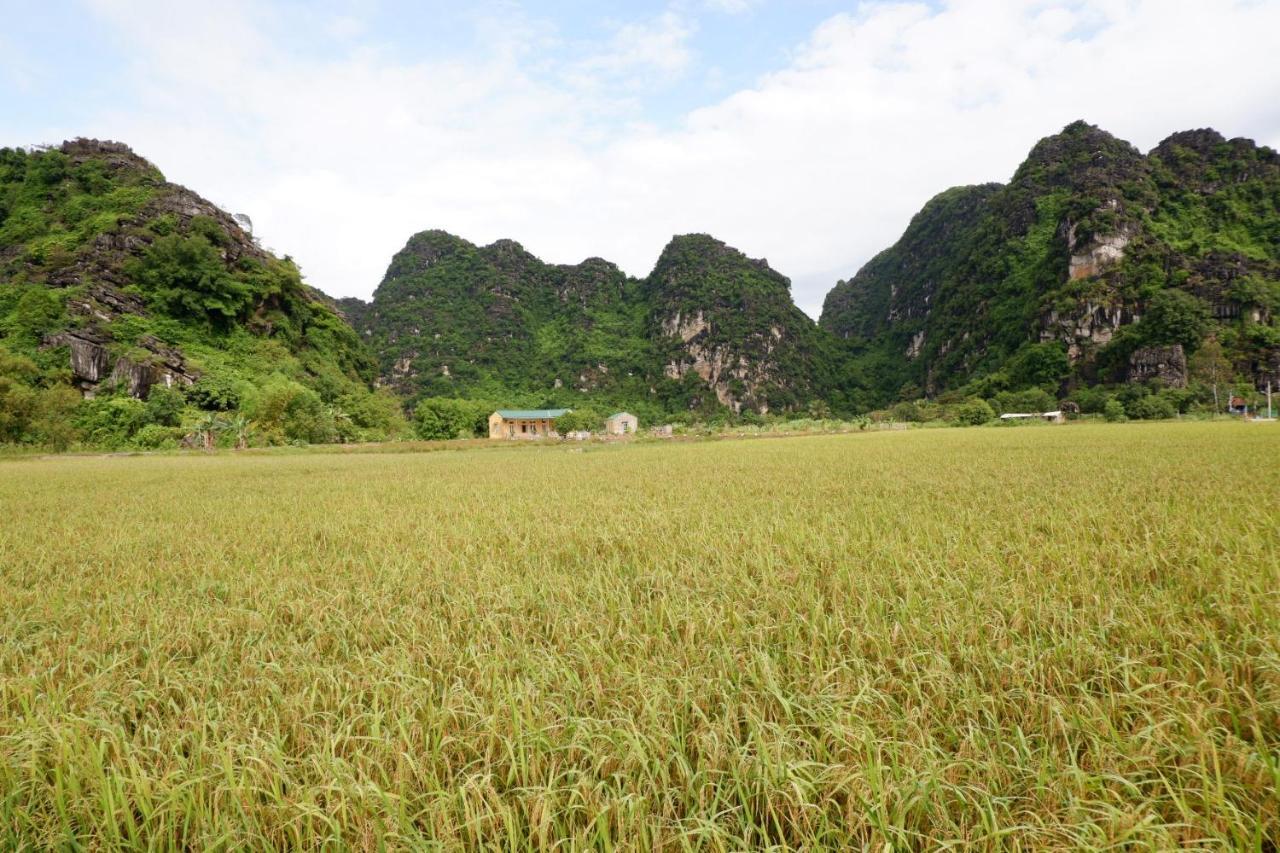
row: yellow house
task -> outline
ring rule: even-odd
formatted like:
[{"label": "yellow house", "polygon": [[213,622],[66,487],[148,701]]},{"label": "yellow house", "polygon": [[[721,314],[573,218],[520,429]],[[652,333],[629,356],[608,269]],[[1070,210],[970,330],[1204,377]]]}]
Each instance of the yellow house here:
[{"label": "yellow house", "polygon": [[559,437],[553,422],[559,417],[569,412],[569,409],[545,409],[541,410],[497,410],[489,416],[489,438],[494,439],[534,439],[548,437]]}]

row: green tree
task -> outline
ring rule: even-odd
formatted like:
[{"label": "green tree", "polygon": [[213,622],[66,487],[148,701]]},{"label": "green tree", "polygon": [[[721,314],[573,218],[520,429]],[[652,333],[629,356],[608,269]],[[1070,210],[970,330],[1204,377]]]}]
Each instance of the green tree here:
[{"label": "green tree", "polygon": [[442,440],[474,437],[482,434],[487,427],[486,418],[490,411],[489,406],[482,402],[464,399],[435,397],[421,400],[414,411],[414,426],[418,437],[427,440]]},{"label": "green tree", "polygon": [[153,303],[171,316],[202,319],[214,325],[225,326],[247,313],[253,294],[250,285],[236,279],[227,269],[220,253],[205,235],[197,234],[185,237],[175,234],[158,238],[130,268],[134,279]]},{"label": "green tree", "polygon": [[817,420],[829,420],[832,416],[832,411],[830,406],[825,400],[811,400],[807,409],[807,414],[810,419]]},{"label": "green tree", "polygon": [[82,397],[75,389],[63,385],[41,390],[37,398],[35,409],[29,429],[31,440],[59,452],[67,449],[80,437],[74,422],[77,410],[83,405]]},{"label": "green tree", "polygon": [[25,338],[32,342],[37,342],[46,334],[62,327],[66,319],[63,304],[57,295],[47,288],[40,286],[31,286],[26,289],[15,305],[11,314],[10,325],[15,336]]},{"label": "green tree", "polygon": [[1124,405],[1118,400],[1113,398],[1107,400],[1102,409],[1104,417],[1107,422],[1124,422],[1127,418]]},{"label": "green tree", "polygon": [[1149,345],[1168,345],[1181,344],[1188,353],[1195,351],[1209,329],[1209,311],[1203,300],[1185,291],[1174,289],[1166,289],[1155,295],[1150,301],[1139,325],[1144,342]]},{"label": "green tree", "polygon": [[996,415],[992,408],[986,401],[979,398],[972,398],[961,404],[956,411],[956,419],[960,424],[973,426],[985,424],[994,419]]},{"label": "green tree", "polygon": [[142,401],[126,396],[107,396],[84,400],[77,411],[75,425],[86,443],[106,449],[120,449],[126,447],[136,432],[147,423],[146,406]]},{"label": "green tree", "polygon": [[38,395],[32,384],[38,375],[38,368],[34,362],[23,356],[12,354],[0,347],[0,443],[18,443],[27,439],[27,432],[36,410]]},{"label": "green tree", "polygon": [[582,407],[568,412],[556,419],[555,424],[556,431],[562,435],[577,431],[584,431],[599,432],[603,427],[604,416],[598,411],[589,407]]},{"label": "green tree", "polygon": [[215,412],[203,412],[193,426],[192,432],[200,444],[205,450],[210,451],[214,449],[217,437],[221,434],[225,426],[223,419]]},{"label": "green tree", "polygon": [[1188,371],[1191,379],[1202,382],[1211,388],[1214,402],[1214,412],[1219,414],[1222,410],[1219,389],[1231,380],[1232,368],[1230,362],[1226,359],[1222,346],[1216,337],[1209,337],[1188,360]]},{"label": "green tree", "polygon": [[1055,391],[1070,372],[1070,364],[1065,347],[1061,342],[1026,343],[1010,360],[1006,368],[1010,383],[1015,388],[1040,388],[1050,391]]},{"label": "green tree", "polygon": [[1125,408],[1125,412],[1130,418],[1146,420],[1173,419],[1177,414],[1177,410],[1173,402],[1161,395],[1152,394],[1134,400]]},{"label": "green tree", "polygon": [[166,427],[176,427],[180,425],[186,402],[184,393],[178,387],[167,387],[160,385],[152,389],[145,404],[147,420],[151,423]]}]

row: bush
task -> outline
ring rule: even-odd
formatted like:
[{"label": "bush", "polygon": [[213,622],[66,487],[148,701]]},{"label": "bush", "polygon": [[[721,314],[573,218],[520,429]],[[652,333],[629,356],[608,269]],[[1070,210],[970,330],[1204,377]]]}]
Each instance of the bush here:
[{"label": "bush", "polygon": [[231,381],[223,377],[211,375],[204,375],[186,393],[186,399],[203,410],[214,411],[228,411],[238,408],[241,403],[240,395]]},{"label": "bush", "polygon": [[1004,391],[996,394],[991,403],[994,410],[1000,414],[1013,412],[1038,413],[1055,410],[1058,406],[1055,398],[1043,389],[1038,388],[1019,391]]},{"label": "bush", "polygon": [[134,435],[147,423],[146,406],[141,401],[128,397],[100,397],[83,401],[74,422],[85,443],[105,449],[121,449],[127,446]]},{"label": "bush", "polygon": [[585,408],[570,411],[555,420],[555,430],[562,435],[575,431],[600,431],[603,426],[604,416],[593,409]]},{"label": "bush", "polygon": [[435,397],[422,399],[414,410],[414,425],[417,435],[424,440],[443,440],[475,437],[487,433],[487,418],[492,410],[488,404],[468,399]]},{"label": "bush", "polygon": [[1104,405],[1102,411],[1104,417],[1107,422],[1122,422],[1127,420],[1124,406],[1119,400],[1113,399],[1108,399]]},{"label": "bush", "polygon": [[1098,414],[1103,412],[1107,402],[1111,400],[1111,396],[1103,387],[1080,387],[1071,394],[1070,399],[1078,405],[1082,414]]},{"label": "bush", "polygon": [[1150,345],[1166,345],[1181,344],[1188,353],[1196,349],[1207,333],[1209,326],[1209,310],[1203,300],[1182,290],[1168,289],[1157,294],[1150,300],[1145,314],[1138,325],[1145,342]]},{"label": "bush", "polygon": [[410,429],[399,399],[389,391],[382,389],[372,393],[358,392],[343,395],[338,402],[339,407],[349,415],[351,421],[359,430],[359,437],[365,440],[379,441],[399,438],[410,434]]},{"label": "bush", "polygon": [[183,434],[183,430],[170,426],[166,426],[156,423],[152,423],[144,426],[134,435],[131,442],[132,446],[141,449],[176,449]]},{"label": "bush", "polygon": [[35,286],[26,289],[15,305],[11,314],[9,324],[13,334],[17,337],[37,342],[46,334],[60,327],[65,321],[65,314],[62,300],[51,290],[42,286]]},{"label": "bush", "polygon": [[1015,387],[1035,387],[1055,391],[1070,371],[1070,362],[1064,345],[1056,342],[1026,344],[1011,358],[1006,367],[1010,383]]},{"label": "bush", "polygon": [[996,417],[994,410],[987,402],[979,398],[966,401],[956,409],[956,419],[960,424],[974,426],[988,423]]},{"label": "bush", "polygon": [[1125,408],[1125,412],[1130,418],[1145,420],[1157,420],[1174,418],[1177,414],[1177,410],[1172,402],[1167,398],[1161,395],[1148,395],[1132,402]]},{"label": "bush", "polygon": [[246,406],[246,413],[261,426],[264,432],[278,440],[281,436],[290,442],[319,444],[333,442],[338,436],[333,411],[326,407],[316,392],[296,382],[277,376],[255,394]]},{"label": "bush", "polygon": [[130,271],[151,302],[173,317],[191,317],[224,326],[247,312],[252,300],[252,288],[229,273],[219,251],[205,235],[196,234],[186,237],[173,234],[157,239],[146,251],[141,259],[130,265]]},{"label": "bush", "polygon": [[186,402],[185,396],[179,388],[159,386],[152,389],[146,402],[146,417],[151,424],[167,427],[175,427],[180,425]]},{"label": "bush", "polygon": [[903,422],[920,422],[924,420],[924,416],[919,406],[914,402],[905,401],[895,404],[890,410],[890,414],[893,420]]}]

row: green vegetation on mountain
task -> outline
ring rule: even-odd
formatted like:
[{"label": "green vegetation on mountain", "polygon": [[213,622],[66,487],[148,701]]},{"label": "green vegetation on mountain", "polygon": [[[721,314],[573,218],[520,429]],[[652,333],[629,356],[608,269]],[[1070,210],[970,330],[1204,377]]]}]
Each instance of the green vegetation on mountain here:
[{"label": "green vegetation on mountain", "polygon": [[375,363],[364,344],[326,299],[303,283],[296,265],[263,251],[232,217],[185,188],[167,183],[156,168],[120,144],[80,139],[49,150],[0,149],[0,442],[66,447],[76,443],[109,448],[172,446],[195,437],[203,443],[312,442],[384,437],[405,430],[399,404],[391,395],[371,391]]},{"label": "green vegetation on mountain", "polygon": [[704,234],[673,238],[648,279],[631,279],[611,263],[593,258],[574,266],[545,264],[508,239],[482,248],[438,230],[415,235],[393,260],[370,305],[346,299],[340,305],[376,352],[383,381],[415,400],[429,399],[439,411],[458,410],[455,399],[479,400],[502,405],[631,408],[647,421],[680,413],[757,412],[798,407],[825,396],[834,383],[831,365],[820,360],[834,357],[833,343],[791,301],[788,279]]},{"label": "green vegetation on mountain", "polygon": [[[1280,333],[1274,320],[1280,307],[1280,158],[1273,150],[1206,130],[1176,133],[1147,155],[1095,127],[1078,122],[1037,144],[1009,184],[954,188],[937,196],[915,217],[899,241],[829,293],[820,325],[847,342],[853,357],[852,373],[872,406],[925,396],[948,399],[1041,389],[1051,395],[1070,394],[1091,405],[1090,387],[1134,383],[1147,390],[1190,387],[1181,404],[1208,398],[1211,388],[1244,393],[1271,381],[1280,386]],[[1219,356],[1206,367],[1195,356],[1207,342]]]},{"label": "green vegetation on mountain", "polygon": [[293,261],[264,252],[238,220],[187,189],[167,183],[157,169],[121,144],[77,139],[50,150],[0,149],[0,443],[115,448],[376,440],[412,432],[429,439],[485,432],[484,413],[497,407],[564,407],[596,415],[627,408],[647,423],[804,414],[817,419],[879,410],[892,419],[982,423],[1003,412],[1071,407],[1111,419],[1150,418],[1259,402],[1258,390],[1280,379],[1280,156],[1270,149],[1204,129],[1175,134],[1147,153],[1079,121],[1038,143],[1008,183],[953,188],[928,202],[898,241],[829,293],[819,325],[795,307],[786,276],[705,234],[673,237],[649,275],[638,280],[598,257],[573,265],[546,264],[509,239],[481,247],[439,230],[417,234],[395,255],[371,302],[330,299],[306,285]]}]

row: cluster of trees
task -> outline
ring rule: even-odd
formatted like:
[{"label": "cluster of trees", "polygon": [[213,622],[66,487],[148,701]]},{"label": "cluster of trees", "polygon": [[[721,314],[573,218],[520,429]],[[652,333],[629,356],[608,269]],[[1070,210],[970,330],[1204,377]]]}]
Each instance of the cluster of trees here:
[{"label": "cluster of trees", "polygon": [[269,376],[260,384],[253,382],[223,383],[203,380],[190,388],[155,386],[145,401],[112,390],[87,398],[66,383],[44,375],[31,359],[0,348],[0,444],[32,445],[60,450],[78,447],[109,450],[175,448],[181,445],[239,447],[288,444],[379,441],[411,435],[398,398],[389,393],[352,394],[328,401],[317,391],[280,374]]}]

